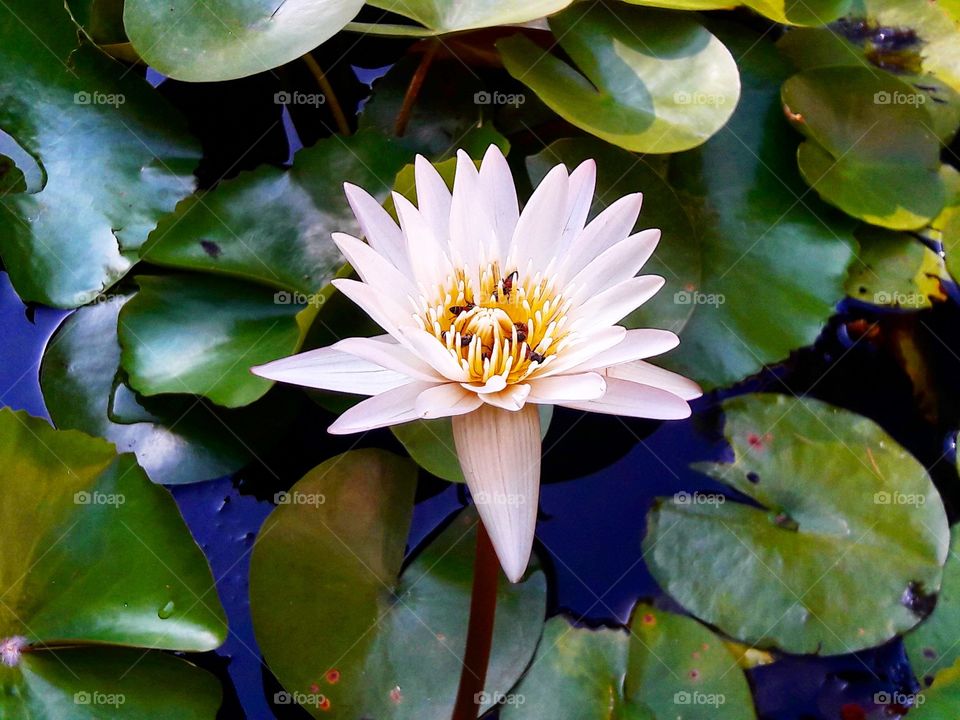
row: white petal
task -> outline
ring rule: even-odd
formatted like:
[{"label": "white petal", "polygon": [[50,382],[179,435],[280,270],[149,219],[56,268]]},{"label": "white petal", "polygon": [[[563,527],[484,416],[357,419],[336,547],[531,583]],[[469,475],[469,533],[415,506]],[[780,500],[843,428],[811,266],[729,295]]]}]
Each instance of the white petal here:
[{"label": "white petal", "polygon": [[529,383],[507,385],[501,392],[483,393],[478,395],[482,401],[490,405],[509,411],[517,411],[525,406],[525,402],[531,390]]},{"label": "white petal", "polygon": [[635,417],[670,420],[688,418],[691,413],[689,406],[685,400],[667,390],[608,377],[606,393],[598,400],[556,403],[570,408],[601,413]]},{"label": "white petal", "polygon": [[679,345],[680,339],[676,334],[669,331],[651,328],[639,328],[626,331],[622,341],[602,352],[598,353],[571,369],[571,371],[582,371],[605,368],[665,353]]},{"label": "white petal", "polygon": [[418,356],[432,367],[445,378],[452,381],[463,382],[467,380],[467,373],[450,352],[434,335],[417,328],[403,331],[404,338]]},{"label": "white petal", "polygon": [[507,578],[512,582],[518,582],[524,574],[532,548],[537,515],[541,450],[539,412],[535,406],[529,405],[515,413],[485,405],[475,411],[453,418],[453,432],[460,463],[475,503]]},{"label": "white petal", "polygon": [[693,400],[702,396],[702,390],[698,384],[684,376],[640,360],[633,361],[608,368],[606,374],[611,377],[660,388],[668,391],[686,400]]},{"label": "white petal", "polygon": [[531,390],[526,402],[545,404],[555,404],[561,402],[592,400],[602,397],[606,389],[606,380],[598,373],[581,373],[577,374],[566,374],[534,379],[530,381]]},{"label": "white petal", "polygon": [[388,369],[370,361],[330,348],[320,348],[277,360],[251,368],[251,373],[267,379],[319,389],[367,395],[375,395],[411,382],[410,377],[403,373]]},{"label": "white petal", "polygon": [[549,172],[535,190],[521,213],[511,244],[510,260],[514,267],[525,269],[532,260],[532,268],[545,268],[554,256],[566,221],[567,198],[569,181],[566,169],[563,165],[558,165]]},{"label": "white petal", "polygon": [[450,262],[434,234],[433,229],[419,210],[403,196],[395,192],[392,196],[407,245],[407,251],[414,276],[420,288],[429,296],[436,292],[438,286],[451,272]]},{"label": "white petal", "polygon": [[494,258],[497,245],[493,224],[492,211],[489,206],[487,198],[481,188],[478,170],[472,159],[461,149],[457,154],[457,162],[450,219],[450,244],[452,259],[478,282],[480,268]]},{"label": "white petal", "polygon": [[568,284],[574,288],[574,297],[581,298],[613,286],[636,275],[652,254],[659,241],[661,233],[659,229],[650,229],[630,236],[601,253],[573,278]]},{"label": "white petal", "polygon": [[416,327],[411,313],[403,311],[399,305],[383,295],[377,288],[356,280],[339,278],[333,280],[331,284],[356,304],[379,325],[402,343],[405,342],[401,327]]},{"label": "white petal", "polygon": [[354,337],[342,340],[333,345],[333,349],[350,354],[407,376],[412,379],[428,382],[443,382],[444,380],[430,365],[424,362],[407,348],[401,345],[390,335],[384,335],[371,338]]},{"label": "white petal", "polygon": [[363,281],[389,294],[396,302],[406,306],[409,297],[414,296],[414,289],[407,277],[402,273],[389,261],[367,244],[347,234],[336,232],[331,235],[336,244]]},{"label": "white petal", "polygon": [[594,258],[602,252],[630,235],[639,215],[642,202],[642,194],[636,193],[620,198],[604,210],[592,221],[584,229],[571,245],[562,264],[561,280],[573,277]]},{"label": "white petal", "polygon": [[506,388],[506,379],[500,375],[493,375],[484,384],[480,385],[469,383],[462,383],[465,390],[480,394],[499,392]]},{"label": "white petal", "polygon": [[430,419],[458,415],[473,411],[480,407],[482,401],[476,393],[469,392],[456,383],[446,383],[437,385],[424,391],[418,396],[415,406],[418,417],[425,419]]},{"label": "white petal", "polygon": [[576,370],[589,369],[584,367],[594,357],[599,355],[622,342],[628,331],[621,326],[614,325],[601,328],[579,339],[577,343],[563,349],[556,358],[541,369],[539,368],[532,373],[530,377],[547,377]]},{"label": "white petal", "polygon": [[436,169],[428,160],[421,155],[417,155],[415,161],[415,182],[418,202],[417,206],[419,211],[430,225],[438,242],[444,244],[449,242],[451,201],[451,194],[445,182]]},{"label": "white petal", "polygon": [[327,430],[332,434],[349,434],[411,421],[418,417],[415,405],[418,396],[435,384],[420,382],[409,382],[409,383],[366,399],[344,412]]},{"label": "white petal", "polygon": [[397,267],[401,272],[410,273],[411,268],[406,251],[406,244],[400,229],[388,213],[376,199],[357,186],[345,182],[344,188],[347,199],[360,225],[362,234],[373,248]]},{"label": "white petal", "polygon": [[570,174],[569,181],[568,199],[565,225],[562,232],[558,252],[565,252],[576,238],[584,229],[593,199],[596,179],[596,164],[594,160],[590,159],[583,162]]},{"label": "white petal", "polygon": [[575,310],[575,322],[586,322],[594,326],[610,325],[619,321],[653,296],[663,287],[665,281],[662,277],[654,275],[643,275],[626,280],[595,295]]},{"label": "white petal", "polygon": [[491,204],[493,225],[498,243],[498,259],[505,262],[509,254],[510,246],[519,217],[519,208],[516,190],[511,171],[500,149],[492,143],[485,154],[479,172],[479,178],[481,190]]}]

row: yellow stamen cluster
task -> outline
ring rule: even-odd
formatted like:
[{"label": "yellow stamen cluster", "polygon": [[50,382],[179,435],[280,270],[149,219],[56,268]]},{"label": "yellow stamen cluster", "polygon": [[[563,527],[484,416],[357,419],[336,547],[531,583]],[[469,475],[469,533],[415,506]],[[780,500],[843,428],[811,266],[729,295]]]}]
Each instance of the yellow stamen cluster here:
[{"label": "yellow stamen cluster", "polygon": [[504,273],[496,262],[489,265],[480,273],[478,288],[463,270],[447,278],[446,286],[439,288],[438,300],[434,303],[427,301],[417,318],[425,330],[434,334],[467,372],[471,383],[484,383],[493,376],[502,376],[507,384],[521,382],[537,368],[549,363],[569,338],[565,327],[570,303],[556,289],[551,281],[538,274],[523,278],[516,270]]}]

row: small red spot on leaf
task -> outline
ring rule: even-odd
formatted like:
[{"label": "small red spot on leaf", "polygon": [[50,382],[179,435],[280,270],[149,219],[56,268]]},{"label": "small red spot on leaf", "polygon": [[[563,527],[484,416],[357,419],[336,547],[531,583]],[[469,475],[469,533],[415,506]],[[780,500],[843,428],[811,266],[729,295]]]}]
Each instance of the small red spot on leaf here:
[{"label": "small red spot on leaf", "polygon": [[771,442],[773,438],[772,434],[767,433],[762,436],[753,432],[747,433],[747,441],[751,448],[755,450],[761,450],[765,448],[765,446]]},{"label": "small red spot on leaf", "polygon": [[654,615],[650,613],[648,613],[642,616],[642,623],[647,626],[652,626],[656,624],[656,619]]},{"label": "small red spot on leaf", "polygon": [[310,686],[310,691],[315,694],[320,692],[320,686],[316,683],[312,683]]},{"label": "small red spot on leaf", "polygon": [[331,708],[331,701],[326,696],[322,696],[318,704],[319,709],[325,712],[329,711]]},{"label": "small red spot on leaf", "polygon": [[699,679],[700,675],[700,674],[699,670],[693,669],[688,674],[690,678],[690,679],[695,680]]},{"label": "small red spot on leaf", "polygon": [[389,696],[391,701],[396,704],[400,704],[402,702],[403,698],[402,692],[400,686],[396,686],[390,690]]},{"label": "small red spot on leaf", "polygon": [[341,679],[341,674],[339,670],[335,669],[331,669],[325,674],[325,678],[328,683],[332,684],[336,684]]}]

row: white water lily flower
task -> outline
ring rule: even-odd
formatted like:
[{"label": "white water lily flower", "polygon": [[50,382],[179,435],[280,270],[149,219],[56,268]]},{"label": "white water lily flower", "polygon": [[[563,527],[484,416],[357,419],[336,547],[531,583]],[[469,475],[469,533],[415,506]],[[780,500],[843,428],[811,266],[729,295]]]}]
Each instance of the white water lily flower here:
[{"label": "white water lily flower", "polygon": [[616,323],[659,291],[665,280],[654,275],[636,275],[659,241],[659,229],[632,233],[642,204],[639,192],[619,199],[587,224],[596,178],[595,162],[585,161],[570,174],[561,164],[548,173],[520,213],[511,171],[498,147],[490,146],[479,168],[460,150],[452,194],[430,162],[419,156],[414,165],[418,208],[398,193],[393,195],[400,227],[377,201],[357,186],[344,186],[367,243],[340,232],[332,236],[362,280],[339,279],[332,282],[387,332],[374,338],[353,338],[254,368],[261,377],[310,387],[372,396],[342,414],[328,430],[332,433],[354,433],[415,420],[451,416],[457,453],[468,485],[507,577],[515,583],[525,572],[532,546],[537,512],[541,449],[538,403],[643,418],[682,419],[691,414],[687,401],[701,395],[700,387],[686,378],[643,361],[677,346],[676,334],[658,329],[626,329]]}]

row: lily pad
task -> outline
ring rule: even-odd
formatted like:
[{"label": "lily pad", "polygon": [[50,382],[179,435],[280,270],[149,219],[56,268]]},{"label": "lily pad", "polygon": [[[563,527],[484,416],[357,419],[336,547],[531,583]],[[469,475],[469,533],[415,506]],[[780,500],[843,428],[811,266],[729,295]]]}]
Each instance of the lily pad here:
[{"label": "lily pad", "polygon": [[371,0],[370,5],[402,15],[418,22],[433,34],[439,34],[506,25],[520,24],[547,16],[559,11],[571,4],[572,0],[530,0],[522,3],[504,2],[500,0]]},{"label": "lily pad", "polygon": [[662,587],[696,616],[741,641],[794,653],[842,654],[878,645],[911,628],[930,613],[940,586],[950,536],[942,501],[922,465],[870,420],[819,401],[763,394],[733,398],[722,403],[726,419],[724,433],[734,452],[733,463],[705,463],[694,466],[752,499],[756,505],[705,497],[704,503],[687,498],[661,499],[650,512],[644,546],[649,568]]},{"label": "lily pad", "polygon": [[132,44],[143,60],[162,73],[176,79],[195,82],[228,80],[256,74],[290,62],[312,50],[339,32],[360,10],[364,0],[290,0],[266,3],[255,0],[219,0],[215,4],[190,0],[126,0],[123,15],[125,28]]},{"label": "lily pad", "polygon": [[621,324],[627,327],[657,327],[679,333],[691,315],[698,299],[695,291],[701,284],[701,254],[700,243],[686,211],[675,192],[647,161],[619,148],[592,138],[570,138],[556,141],[539,153],[526,159],[533,182],[539,182],[554,165],[561,162],[571,169],[586,159],[593,158],[597,164],[597,184],[591,214],[593,218],[609,204],[630,193],[642,192],[644,196],[638,228],[658,228],[663,232],[655,253],[644,267],[644,272],[659,275],[666,280],[665,286],[649,301],[625,318]]},{"label": "lily pad", "polygon": [[574,717],[580,720],[607,720],[612,717],[645,720],[750,720],[755,717],[750,689],[737,660],[719,637],[691,618],[666,612],[642,603],[634,608],[629,631],[608,628],[594,629],[572,626],[566,618],[556,616],[548,621],[534,661],[518,687],[506,697],[501,716],[504,720],[549,720]]},{"label": "lily pad", "polygon": [[[169,492],[149,481],[131,454],[117,455],[112,444],[76,431],[57,431],[41,420],[7,409],[0,410],[0,465],[4,473],[1,533],[4,552],[0,567],[0,582],[5,598],[0,608],[0,639],[19,638],[26,644],[18,664],[0,669],[0,677],[7,690],[0,699],[0,715],[21,718],[16,709],[36,710],[26,716],[42,718],[103,717],[102,706],[72,708],[74,693],[124,693],[129,699],[113,718],[174,717],[213,718],[219,703],[219,685],[203,672],[178,659],[113,650],[103,646],[200,652],[214,649],[226,639],[226,621],[206,559],[190,535]],[[159,704],[152,716],[144,713],[155,699]],[[140,656],[145,664],[125,675]]]},{"label": "lily pad", "polygon": [[145,396],[182,393],[200,395],[224,407],[238,407],[250,404],[263,396],[274,383],[250,374],[249,367],[293,354],[299,350],[305,334],[318,310],[321,296],[302,297],[226,277],[198,274],[179,274],[160,276],[137,275],[139,291],[122,309],[119,316],[118,336],[121,347],[121,364],[133,389]]},{"label": "lily pad", "polygon": [[940,671],[936,676],[932,686],[916,698],[915,708],[910,711],[911,720],[955,720],[960,701],[960,662]]},{"label": "lily pad", "polygon": [[195,189],[192,172],[200,157],[199,146],[188,134],[184,120],[146,82],[87,43],[79,42],[76,28],[61,0],[41,0],[16,5],[16,13],[6,4],[0,9],[0,125],[42,169],[42,186],[5,194],[0,232],[0,255],[21,298],[60,307],[75,307],[88,302],[127,273],[137,259],[140,247],[159,219]]},{"label": "lily pad", "polygon": [[941,591],[932,615],[904,637],[904,644],[914,672],[926,685],[935,674],[960,661],[960,646],[957,642],[960,625],[960,553],[960,532],[955,525],[951,533],[950,553],[945,566]]},{"label": "lily pad", "polygon": [[[379,450],[360,450],[333,458],[311,471],[290,490],[291,503],[280,505],[264,523],[251,558],[251,607],[257,639],[266,660],[292,700],[319,719],[329,711],[340,717],[413,718],[420,720],[449,719],[457,691],[468,620],[477,516],[471,511],[463,512],[400,573],[413,505],[416,471],[414,464]],[[486,687],[491,699],[507,692],[530,661],[540,635],[545,609],[545,580],[542,571],[533,567],[521,584],[500,583],[493,646]]]},{"label": "lily pad", "polygon": [[775,21],[783,24],[819,26],[838,18],[846,12],[851,4],[849,0],[812,0],[808,3],[801,0],[747,0],[741,4],[734,0],[624,0],[633,4],[681,10],[692,10],[696,11],[720,9],[726,9],[742,4]]},{"label": "lily pad", "polygon": [[947,275],[943,259],[911,233],[896,232],[865,225],[856,231],[861,248],[847,282],[847,294],[851,297],[874,305],[910,310],[928,309],[934,301],[946,301],[941,282]]},{"label": "lily pad", "polygon": [[736,64],[728,49],[690,14],[620,5],[615,8],[596,4],[577,4],[548,20],[559,44],[577,66],[579,71],[522,35],[514,35],[496,43],[505,66],[512,76],[530,87],[552,110],[576,126],[604,140],[632,151],[668,154],[696,147],[713,135],[729,120],[738,102],[741,87]]},{"label": "lily pad", "polygon": [[837,66],[809,69],[791,77],[783,86],[782,97],[786,114],[807,139],[798,149],[798,164],[804,179],[824,200],[869,223],[895,229],[916,229],[928,224],[940,211],[946,202],[946,192],[940,174],[940,142],[933,130],[933,118],[924,106],[927,95],[889,74],[865,67]]},{"label": "lily pad", "polygon": [[783,120],[779,93],[781,84],[790,72],[772,43],[748,31],[716,30],[740,60],[743,92],[738,109],[727,126],[700,148],[671,158],[668,180],[677,189],[701,241],[703,284],[695,288],[697,304],[683,331],[681,347],[663,357],[663,364],[698,381],[708,389],[731,384],[769,364],[782,360],[794,349],[812,343],[844,294],[847,267],[853,256],[853,222],[810,196],[796,169],[794,134]]},{"label": "lily pad", "polygon": [[946,267],[955,280],[960,277],[960,173],[951,167],[944,166],[944,178],[948,191],[948,202],[938,217],[932,222],[928,233],[930,238],[936,242],[941,243],[945,258]]},{"label": "lily pad", "polygon": [[137,395],[127,384],[120,368],[120,348],[117,337],[118,313],[130,296],[115,295],[79,309],[66,320],[48,344],[41,368],[41,384],[47,409],[54,423],[62,429],[75,429],[110,440],[123,452],[133,452],[152,481],[165,484],[189,483],[219,477],[240,469],[251,457],[251,447],[262,447],[264,431],[277,433],[282,424],[260,422],[261,412],[277,416],[277,408],[256,406],[239,414],[214,408],[192,396],[145,398]]},{"label": "lily pad", "polygon": [[344,262],[330,235],[337,231],[359,234],[359,228],[343,193],[344,181],[361,186],[377,197],[387,197],[392,179],[409,157],[395,142],[371,129],[347,138],[333,137],[322,140],[312,147],[299,150],[289,171],[267,166],[220,183],[214,190],[188,198],[158,224],[145,246],[144,256],[153,264],[235,277],[293,293],[309,294],[318,292],[332,279]]}]

